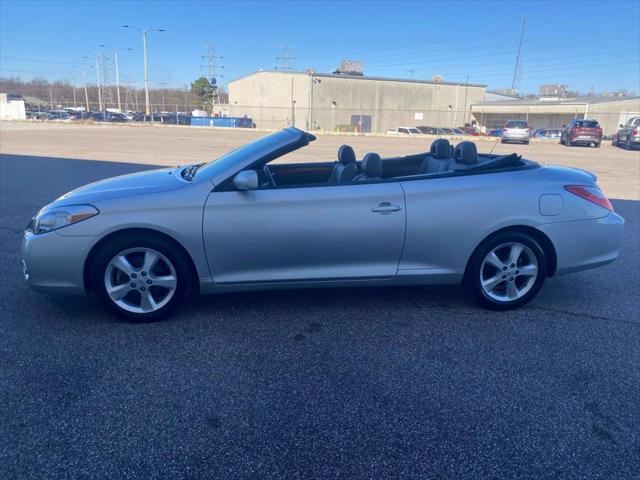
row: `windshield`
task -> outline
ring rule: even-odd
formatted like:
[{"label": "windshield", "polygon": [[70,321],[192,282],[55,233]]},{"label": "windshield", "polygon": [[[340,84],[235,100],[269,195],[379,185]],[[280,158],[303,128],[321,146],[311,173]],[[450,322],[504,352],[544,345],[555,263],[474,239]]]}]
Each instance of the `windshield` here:
[{"label": "windshield", "polygon": [[525,121],[508,121],[506,127],[509,128],[519,128],[523,129],[528,127],[527,122]]},{"label": "windshield", "polygon": [[285,142],[293,140],[291,131],[287,130],[283,130],[265,136],[233,150],[222,156],[199,167],[197,175],[204,175],[208,178],[211,178],[218,174],[223,172],[237,164],[245,159],[267,153],[273,150]]},{"label": "windshield", "polygon": [[583,120],[581,121],[576,121],[575,123],[575,127],[578,128],[596,128],[599,126],[597,121],[587,120]]}]

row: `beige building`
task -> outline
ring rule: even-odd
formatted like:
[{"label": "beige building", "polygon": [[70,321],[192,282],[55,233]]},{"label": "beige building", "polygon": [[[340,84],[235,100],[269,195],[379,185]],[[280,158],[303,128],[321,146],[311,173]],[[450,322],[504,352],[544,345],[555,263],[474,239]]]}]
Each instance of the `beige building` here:
[{"label": "beige building", "polygon": [[354,75],[301,72],[261,71],[228,82],[229,100],[229,116],[250,116],[258,128],[281,128],[290,124],[309,130],[375,132],[382,132],[402,126],[425,126],[458,127],[470,122],[471,117],[470,106],[485,98],[486,85],[372,77]]},{"label": "beige building", "polygon": [[585,118],[597,120],[603,129],[604,134],[611,134],[616,132],[620,123],[624,123],[629,117],[640,115],[640,97],[585,97],[570,99],[525,99],[502,101],[480,102],[474,103],[471,107],[471,115],[478,125],[488,130],[502,128],[505,122],[510,119],[526,119],[532,128],[560,128],[574,118]]}]

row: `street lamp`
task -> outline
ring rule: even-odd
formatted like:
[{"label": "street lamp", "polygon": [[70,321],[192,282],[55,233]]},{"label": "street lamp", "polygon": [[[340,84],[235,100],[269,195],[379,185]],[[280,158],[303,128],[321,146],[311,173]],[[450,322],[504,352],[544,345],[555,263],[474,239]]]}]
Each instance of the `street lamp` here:
[{"label": "street lamp", "polygon": [[164,32],[164,29],[142,29],[138,27],[130,25],[123,25],[122,28],[131,28],[139,31],[142,33],[143,41],[144,72],[145,103],[146,115],[150,115],[151,113],[150,109],[149,96],[148,82],[147,61],[147,34],[153,31]]},{"label": "street lamp", "polygon": [[[96,72],[96,76],[98,95],[98,102],[99,110],[101,111],[103,110],[102,97],[100,81],[99,74],[99,69],[98,56],[96,53],[96,63],[95,68]],[[89,60],[89,56],[85,56],[82,58]]]},{"label": "street lamp", "polygon": [[[115,63],[116,86],[117,92],[118,109],[120,112],[122,111],[121,106],[120,85],[119,78],[119,61],[118,59],[120,48],[111,47],[100,43],[100,47],[105,48],[109,48],[114,51]],[[124,50],[130,51],[133,49],[131,48],[127,48]]]}]

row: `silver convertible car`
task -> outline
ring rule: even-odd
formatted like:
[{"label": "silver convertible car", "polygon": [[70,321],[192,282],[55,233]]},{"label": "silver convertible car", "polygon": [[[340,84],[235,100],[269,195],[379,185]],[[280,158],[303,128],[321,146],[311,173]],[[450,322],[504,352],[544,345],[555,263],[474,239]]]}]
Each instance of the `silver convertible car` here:
[{"label": "silver convertible car", "polygon": [[377,153],[367,153],[359,162],[352,148],[344,144],[337,153],[337,161],[304,163],[281,162],[283,157],[315,140],[315,136],[291,127],[251,142],[212,162],[150,171],[103,180],[71,191],[40,210],[28,226],[21,246],[25,280],[36,290],[64,293],[94,293],[109,310],[126,319],[140,321],[159,319],[174,310],[194,293],[220,293],[243,290],[351,286],[376,286],[463,283],[482,306],[499,310],[523,306],[539,292],[546,278],[608,264],[619,256],[624,222],[598,187],[595,175],[576,169],[542,165],[514,154],[504,156],[478,154],[474,143],[463,142],[452,148],[447,140],[437,139],[428,151],[408,156],[382,159]]}]

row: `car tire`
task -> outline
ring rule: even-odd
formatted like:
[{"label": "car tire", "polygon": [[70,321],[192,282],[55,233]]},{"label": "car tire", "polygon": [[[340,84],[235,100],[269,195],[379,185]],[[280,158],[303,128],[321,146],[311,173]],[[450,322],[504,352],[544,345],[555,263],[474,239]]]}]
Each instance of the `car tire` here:
[{"label": "car tire", "polygon": [[601,146],[601,142],[599,142],[595,144],[594,147],[596,148],[600,148]]},{"label": "car tire", "polygon": [[[490,236],[477,247],[470,260],[464,277],[463,284],[472,295],[478,304],[485,308],[496,310],[506,310],[518,308],[526,304],[536,296],[544,284],[547,274],[547,258],[541,245],[531,236],[525,233],[515,232],[504,232]],[[514,254],[515,260],[511,258]]]},{"label": "car tire", "polygon": [[507,143],[506,142],[506,140],[502,139],[501,139],[500,143],[503,144]]},{"label": "car tire", "polygon": [[630,141],[629,137],[627,137],[627,141],[626,139],[624,146],[625,150],[632,150],[633,148]]},{"label": "car tire", "polygon": [[160,320],[167,317],[190,296],[193,290],[195,277],[191,263],[186,253],[172,241],[164,237],[139,233],[133,233],[117,237],[104,245],[97,253],[92,264],[91,275],[91,286],[99,300],[106,309],[121,319],[133,322],[148,322]]}]

